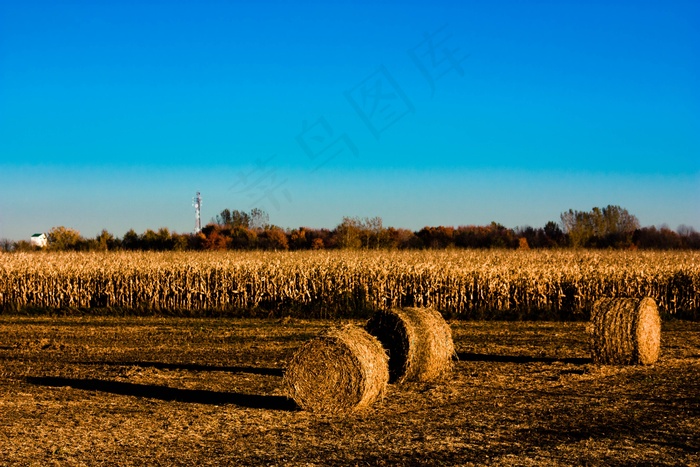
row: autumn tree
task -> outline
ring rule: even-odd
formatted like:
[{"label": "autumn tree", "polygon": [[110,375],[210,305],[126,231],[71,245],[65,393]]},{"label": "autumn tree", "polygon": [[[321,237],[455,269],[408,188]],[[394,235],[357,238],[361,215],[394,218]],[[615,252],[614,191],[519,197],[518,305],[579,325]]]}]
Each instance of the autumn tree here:
[{"label": "autumn tree", "polygon": [[302,227],[298,229],[294,229],[290,232],[289,239],[289,247],[294,250],[299,250],[308,249],[310,246],[310,238],[307,238],[308,229]]},{"label": "autumn tree", "polygon": [[234,228],[243,227],[257,230],[261,230],[269,225],[269,215],[263,210],[259,208],[253,208],[248,214],[245,211],[224,209],[211,221],[221,227],[227,227]]},{"label": "autumn tree", "polygon": [[269,226],[269,215],[263,210],[259,208],[253,208],[250,212],[249,216],[250,220],[249,227],[253,229],[258,230],[264,229]]},{"label": "autumn tree", "polygon": [[448,226],[444,226],[432,227],[426,226],[417,233],[417,236],[421,239],[423,244],[428,248],[433,249],[442,249],[455,246],[454,239],[454,235],[455,231],[454,227]]},{"label": "autumn tree", "polygon": [[594,207],[590,212],[570,210],[561,214],[561,220],[565,231],[568,235],[572,246],[577,247],[623,247],[631,245],[634,231],[639,228],[639,220],[625,209],[618,206],[609,205],[603,208]]},{"label": "autumn tree", "polygon": [[112,250],[116,248],[118,244],[114,236],[105,229],[103,229],[95,238],[95,248],[99,251],[103,251]]},{"label": "autumn tree", "polygon": [[214,222],[218,225],[222,227],[227,226],[232,228],[243,227],[247,228],[250,227],[251,220],[251,216],[247,213],[237,210],[230,211],[229,209],[225,209],[218,215],[217,215]]},{"label": "autumn tree", "polygon": [[358,249],[362,247],[361,230],[361,221],[356,217],[344,217],[340,225],[337,226],[335,233],[338,248],[351,249]]},{"label": "autumn tree", "polygon": [[84,240],[80,234],[80,232],[74,229],[62,226],[53,227],[47,234],[48,246],[50,250],[64,251],[69,250],[76,250],[80,249],[81,244]]},{"label": "autumn tree", "polygon": [[269,226],[260,233],[258,238],[259,246],[264,249],[269,250],[285,250],[289,249],[288,239],[286,233],[281,228],[274,226]]},{"label": "autumn tree", "polygon": [[231,238],[222,233],[222,228],[216,224],[209,224],[203,228],[201,232],[204,237],[201,244],[202,248],[208,250],[223,250],[228,249],[231,243]]},{"label": "autumn tree", "polygon": [[378,216],[370,218],[364,218],[363,220],[359,221],[360,235],[362,246],[367,249],[374,248],[374,249],[379,248],[382,242],[382,238],[385,231],[383,224],[382,218]]}]

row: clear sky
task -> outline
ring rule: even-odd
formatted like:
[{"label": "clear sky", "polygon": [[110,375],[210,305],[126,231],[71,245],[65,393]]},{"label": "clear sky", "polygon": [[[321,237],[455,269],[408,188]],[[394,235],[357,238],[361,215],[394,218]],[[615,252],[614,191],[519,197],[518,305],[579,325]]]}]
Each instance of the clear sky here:
[{"label": "clear sky", "polygon": [[0,238],[19,240],[59,225],[75,228],[89,238],[104,228],[120,237],[131,227],[140,233],[149,228],[188,232],[194,230],[193,196],[203,193],[202,219],[207,222],[224,208],[246,210],[256,206],[268,211],[272,223],[285,227],[335,227],[345,216],[382,217],[385,225],[417,229],[427,225],[481,225],[495,221],[507,226],[541,226],[570,208],[580,210],[612,204],[627,208],[643,225],[700,226],[700,2],[694,1],[388,1],[302,2],[280,1],[4,1],[0,3]]}]

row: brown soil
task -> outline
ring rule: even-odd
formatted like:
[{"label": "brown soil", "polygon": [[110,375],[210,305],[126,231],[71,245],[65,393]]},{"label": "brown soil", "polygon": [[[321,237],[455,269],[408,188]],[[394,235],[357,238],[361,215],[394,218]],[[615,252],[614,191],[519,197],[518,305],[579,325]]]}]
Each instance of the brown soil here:
[{"label": "brown soil", "polygon": [[328,321],[141,318],[36,318],[0,317],[0,465],[582,465],[699,465],[700,456],[700,323],[672,322],[663,324],[661,359],[654,365],[633,367],[592,365],[584,323],[451,322],[459,360],[451,378],[442,383],[390,386],[385,399],[363,414],[347,416],[317,415],[301,411],[283,394],[282,377],[286,361],[298,346],[332,324]]}]

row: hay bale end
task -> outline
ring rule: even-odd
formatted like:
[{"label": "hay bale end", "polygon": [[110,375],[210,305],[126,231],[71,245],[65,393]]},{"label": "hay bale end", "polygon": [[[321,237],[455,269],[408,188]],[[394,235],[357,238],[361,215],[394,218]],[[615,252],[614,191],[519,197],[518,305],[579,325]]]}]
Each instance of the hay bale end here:
[{"label": "hay bale end", "polygon": [[401,383],[411,381],[429,382],[445,377],[452,369],[455,350],[450,327],[438,311],[430,308],[404,308],[378,312],[368,321],[366,328],[369,333],[377,337],[389,354],[389,364],[390,382]]},{"label": "hay bale end", "polygon": [[648,296],[642,299],[622,298],[605,298],[597,300],[593,306],[589,328],[591,336],[591,349],[594,362],[602,364],[652,364],[658,360],[660,352],[661,328],[661,321],[655,301]]},{"label": "hay bale end", "polygon": [[301,408],[312,412],[333,414],[356,412],[365,409],[382,397],[388,382],[388,358],[380,342],[360,327],[349,325],[344,327],[330,330],[301,346],[291,359],[285,372],[284,383],[288,394]]}]

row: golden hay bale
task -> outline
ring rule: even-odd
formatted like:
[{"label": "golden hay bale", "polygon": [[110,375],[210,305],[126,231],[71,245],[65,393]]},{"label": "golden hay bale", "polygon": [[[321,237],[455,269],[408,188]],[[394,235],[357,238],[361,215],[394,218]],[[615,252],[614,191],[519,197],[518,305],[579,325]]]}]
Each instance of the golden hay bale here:
[{"label": "golden hay bale", "polygon": [[605,298],[597,300],[593,306],[589,328],[591,334],[592,354],[594,362],[606,364],[651,364],[658,360],[660,348],[661,322],[655,301],[650,296],[642,299],[620,298]]},{"label": "golden hay bale", "polygon": [[369,406],[382,396],[388,382],[388,358],[380,342],[360,327],[349,325],[341,328],[332,329],[303,345],[294,355],[290,361],[285,372],[284,381],[288,394],[302,409],[314,412],[331,413],[343,413],[359,411]]},{"label": "golden hay bale", "polygon": [[446,376],[452,370],[452,361],[455,351],[450,327],[439,312],[430,308],[404,308],[378,312],[368,322],[366,326],[367,331],[379,339],[389,355],[389,365],[390,381],[401,383],[409,381],[432,381]]}]

